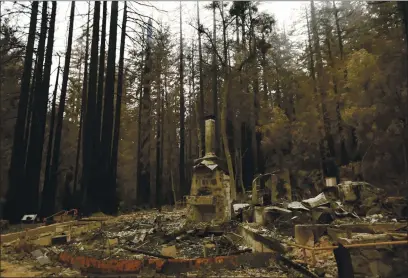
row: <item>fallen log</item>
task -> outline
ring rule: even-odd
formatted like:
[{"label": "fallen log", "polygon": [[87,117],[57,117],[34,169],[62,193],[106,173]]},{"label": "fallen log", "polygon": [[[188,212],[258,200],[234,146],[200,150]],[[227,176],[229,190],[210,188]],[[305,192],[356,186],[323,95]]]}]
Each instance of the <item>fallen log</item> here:
[{"label": "fallen log", "polygon": [[159,254],[146,251],[138,249],[125,246],[122,246],[123,249],[134,253],[138,253],[154,257],[165,259],[172,259],[175,257],[166,256]]}]

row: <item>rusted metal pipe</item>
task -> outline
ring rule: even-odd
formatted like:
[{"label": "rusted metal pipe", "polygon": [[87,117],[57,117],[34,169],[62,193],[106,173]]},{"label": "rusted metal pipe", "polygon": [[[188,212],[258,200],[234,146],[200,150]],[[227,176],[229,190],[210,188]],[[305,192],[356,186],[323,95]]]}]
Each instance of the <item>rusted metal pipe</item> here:
[{"label": "rusted metal pipe", "polygon": [[[372,247],[386,245],[404,245],[408,244],[408,240],[405,240],[401,241],[394,241],[380,242],[366,243],[356,244],[344,245],[345,248],[351,248],[368,247]],[[314,247],[296,244],[291,243],[287,243],[288,245],[293,246],[304,249],[314,251],[333,250],[338,248],[338,246],[317,247]]]}]

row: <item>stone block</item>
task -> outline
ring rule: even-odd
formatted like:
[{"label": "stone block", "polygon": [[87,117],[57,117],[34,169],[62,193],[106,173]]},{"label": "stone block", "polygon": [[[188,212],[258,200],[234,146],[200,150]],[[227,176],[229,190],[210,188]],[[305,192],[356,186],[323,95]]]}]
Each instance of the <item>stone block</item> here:
[{"label": "stone block", "polygon": [[41,250],[38,249],[33,251],[32,250],[31,255],[35,258],[37,258],[43,256],[43,254]]},{"label": "stone block", "polygon": [[37,258],[37,261],[41,266],[46,265],[51,263],[50,259],[46,256],[41,256]]}]

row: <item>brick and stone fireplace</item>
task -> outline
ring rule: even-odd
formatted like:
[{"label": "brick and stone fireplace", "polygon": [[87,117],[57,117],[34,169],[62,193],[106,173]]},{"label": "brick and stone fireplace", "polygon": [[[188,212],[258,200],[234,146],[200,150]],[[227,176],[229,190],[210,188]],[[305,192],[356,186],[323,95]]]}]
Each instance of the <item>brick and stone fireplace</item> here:
[{"label": "brick and stone fireplace", "polygon": [[207,117],[205,123],[205,156],[196,160],[194,164],[190,196],[187,196],[188,216],[191,220],[198,222],[210,222],[219,223],[230,220],[231,216],[231,205],[232,201],[230,184],[228,172],[224,162],[219,159],[215,154],[214,148],[215,138],[215,121],[213,117]]}]

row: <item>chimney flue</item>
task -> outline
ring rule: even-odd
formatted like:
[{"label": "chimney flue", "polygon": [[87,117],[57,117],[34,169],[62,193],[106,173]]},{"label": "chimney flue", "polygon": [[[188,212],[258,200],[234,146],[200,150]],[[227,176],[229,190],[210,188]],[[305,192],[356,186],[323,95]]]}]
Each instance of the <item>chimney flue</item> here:
[{"label": "chimney flue", "polygon": [[215,121],[213,116],[207,116],[205,122],[205,155],[212,154],[214,155],[215,153]]}]

